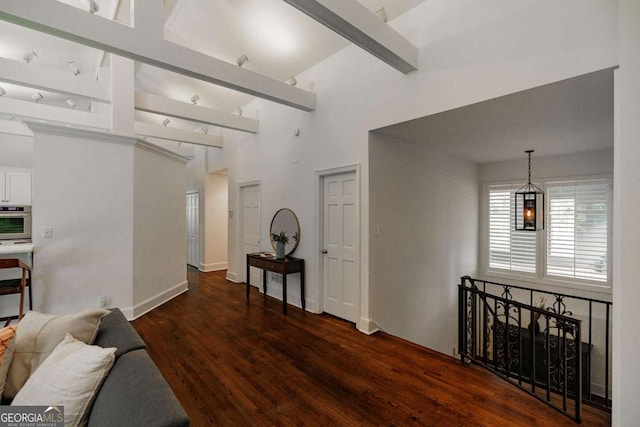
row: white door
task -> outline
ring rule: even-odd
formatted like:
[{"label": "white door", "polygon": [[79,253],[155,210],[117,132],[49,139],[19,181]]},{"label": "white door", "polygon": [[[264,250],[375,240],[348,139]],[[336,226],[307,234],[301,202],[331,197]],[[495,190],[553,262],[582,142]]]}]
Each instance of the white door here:
[{"label": "white door", "polygon": [[[246,254],[260,251],[260,185],[241,186],[242,220],[241,224],[242,226],[241,234],[242,244],[242,258],[240,263],[242,274],[246,275]],[[259,287],[261,286],[261,270],[251,267],[250,272],[250,284]]]},{"label": "white door", "polygon": [[336,316],[352,322],[356,322],[359,309],[359,264],[358,191],[355,172],[342,174],[326,176],[323,180],[323,301],[324,311]]},{"label": "white door", "polygon": [[199,267],[200,250],[199,237],[199,193],[188,193],[186,197],[186,220],[187,242],[187,264],[197,268]]},{"label": "white door", "polygon": [[1,171],[0,172],[0,204],[7,204],[8,202],[8,198],[7,200],[5,190],[6,186],[5,187],[6,180],[6,176],[5,172]]}]

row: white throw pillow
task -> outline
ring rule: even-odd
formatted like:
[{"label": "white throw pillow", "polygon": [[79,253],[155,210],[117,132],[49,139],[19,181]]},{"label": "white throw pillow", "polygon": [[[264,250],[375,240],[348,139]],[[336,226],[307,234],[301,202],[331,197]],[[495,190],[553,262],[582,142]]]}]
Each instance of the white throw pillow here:
[{"label": "white throw pillow", "polygon": [[99,309],[94,309],[67,315],[57,315],[40,313],[33,311],[28,312],[19,323],[16,333],[13,360],[10,365],[3,397],[9,399],[13,399],[22,386],[61,341],[65,338],[65,334],[69,333],[77,339],[87,344],[92,344],[102,319],[110,311]]},{"label": "white throw pillow", "polygon": [[91,346],[75,339],[68,332],[64,339],[30,377],[13,400],[12,405],[64,406],[65,426],[83,426],[87,424],[89,412],[96,394],[114,363],[116,348],[103,348],[96,346]]}]

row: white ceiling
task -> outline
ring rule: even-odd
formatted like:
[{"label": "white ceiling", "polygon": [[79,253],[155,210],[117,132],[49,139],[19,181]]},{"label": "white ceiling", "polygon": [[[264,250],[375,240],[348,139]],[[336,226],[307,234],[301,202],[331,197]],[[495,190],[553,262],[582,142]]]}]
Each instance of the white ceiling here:
[{"label": "white ceiling", "polygon": [[[350,43],[281,0],[164,0],[165,20],[165,38],[172,42],[234,64],[239,56],[246,54],[250,61],[243,67],[285,82],[291,75],[298,74],[347,46]],[[81,71],[81,76],[94,76],[100,51],[0,21],[0,57],[22,61],[27,53],[35,51],[40,58],[32,62],[33,66],[64,69],[69,61],[74,61]],[[198,105],[229,112],[253,100],[252,96],[186,77],[144,64],[136,64],[136,89],[187,103],[195,93],[201,97]],[[384,6],[389,21],[425,0],[358,0],[373,12]],[[115,20],[129,24],[130,0],[96,0],[100,8],[97,14],[108,18],[115,4],[119,4]],[[0,83],[7,91],[7,97],[28,100],[36,90]],[[42,92],[45,96],[43,103],[67,108],[65,96]],[[138,119],[159,123],[165,118],[149,114],[137,114]],[[86,2],[82,0],[57,0],[74,7],[86,9]],[[172,125],[192,129],[200,125],[172,119]],[[101,79],[108,79],[107,60],[100,73]],[[311,82],[299,81],[298,87],[309,89]],[[86,106],[87,100],[76,99],[76,104]]]},{"label": "white ceiling", "polygon": [[376,130],[378,134],[411,142],[428,144],[429,146],[478,163],[483,163],[523,158],[525,149],[534,149],[537,156],[553,156],[613,148],[613,110],[614,106],[613,89],[613,70],[608,69],[482,102],[468,106],[397,124]]}]

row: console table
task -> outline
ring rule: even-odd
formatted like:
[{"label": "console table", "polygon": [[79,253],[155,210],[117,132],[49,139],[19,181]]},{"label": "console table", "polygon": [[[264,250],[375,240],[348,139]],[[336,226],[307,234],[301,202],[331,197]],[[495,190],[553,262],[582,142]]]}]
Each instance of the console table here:
[{"label": "console table", "polygon": [[[250,291],[250,267],[255,267],[266,271],[270,271],[282,275],[283,281],[283,314],[287,315],[287,275],[293,273],[300,273],[301,299],[302,310],[305,310],[305,263],[304,259],[289,257],[288,256],[280,260],[275,258],[272,254],[264,253],[247,254],[246,265],[246,298],[249,299]],[[267,292],[267,275],[263,272],[262,285],[265,296]]]}]

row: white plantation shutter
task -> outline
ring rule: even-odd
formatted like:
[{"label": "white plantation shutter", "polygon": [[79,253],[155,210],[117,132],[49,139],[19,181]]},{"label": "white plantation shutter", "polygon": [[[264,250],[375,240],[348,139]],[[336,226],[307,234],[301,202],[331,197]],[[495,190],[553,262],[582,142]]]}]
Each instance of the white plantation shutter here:
[{"label": "white plantation shutter", "polygon": [[516,188],[501,186],[489,186],[489,269],[531,273],[536,273],[536,233],[529,231],[515,231],[514,200],[514,195]]},{"label": "white plantation shutter", "polygon": [[593,180],[589,181],[564,183],[548,183],[547,188],[547,247],[546,274],[549,275],[607,282],[608,278],[608,236],[609,180]]}]

